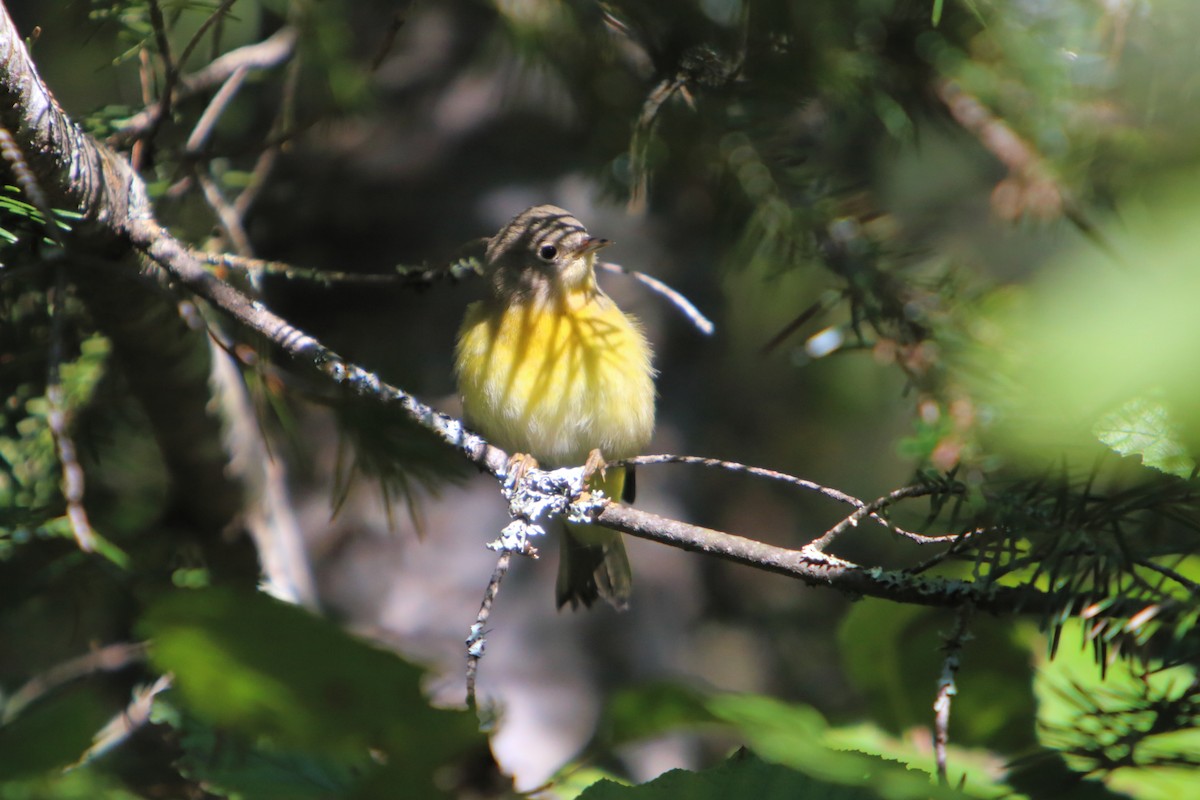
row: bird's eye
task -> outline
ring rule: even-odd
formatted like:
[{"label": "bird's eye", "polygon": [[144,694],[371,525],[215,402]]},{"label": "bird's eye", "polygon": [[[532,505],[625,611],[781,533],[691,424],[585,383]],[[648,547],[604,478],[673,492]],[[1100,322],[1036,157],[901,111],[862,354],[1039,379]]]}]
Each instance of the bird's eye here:
[{"label": "bird's eye", "polygon": [[558,252],[556,247],[553,245],[547,244],[540,247],[538,253],[540,258],[546,261],[551,261],[556,257]]}]

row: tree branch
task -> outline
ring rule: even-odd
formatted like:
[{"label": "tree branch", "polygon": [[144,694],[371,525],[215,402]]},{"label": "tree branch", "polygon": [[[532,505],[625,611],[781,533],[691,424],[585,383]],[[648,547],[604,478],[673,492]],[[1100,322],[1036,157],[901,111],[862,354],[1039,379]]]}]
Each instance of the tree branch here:
[{"label": "tree branch", "polygon": [[[285,27],[261,42],[235,49],[215,59],[206,66],[194,73],[179,77],[173,88],[172,100],[175,104],[225,82],[238,70],[268,69],[279,64],[292,55],[297,39],[297,32],[292,27]],[[146,135],[155,128],[160,117],[161,104],[155,103],[131,117],[107,140],[111,146],[121,147]]]},{"label": "tree branch", "polygon": [[[596,522],[628,534],[800,579],[809,585],[834,587],[848,593],[922,605],[956,607],[969,603],[984,611],[1045,614],[1061,605],[1055,596],[1031,586],[1005,587],[976,582],[922,577],[854,564],[809,548],[789,549],[663,517],[611,502],[596,518]],[[330,380],[357,395],[400,407],[403,413],[432,432],[474,464],[501,480],[505,479],[509,455],[470,431],[458,420],[435,411],[405,391],[382,382],[377,376],[349,362],[310,336],[205,270],[200,259],[151,220],[140,220],[130,229],[134,243],[187,287],[232,317],[236,323],[265,337],[302,366],[319,371]]]}]

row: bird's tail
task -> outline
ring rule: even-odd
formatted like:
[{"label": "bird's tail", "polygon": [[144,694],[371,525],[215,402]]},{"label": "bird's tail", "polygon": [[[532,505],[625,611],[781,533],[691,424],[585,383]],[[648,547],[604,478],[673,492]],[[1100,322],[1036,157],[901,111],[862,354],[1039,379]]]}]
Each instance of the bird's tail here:
[{"label": "bird's tail", "polygon": [[[562,544],[556,594],[559,609],[569,603],[574,610],[581,604],[588,608],[600,597],[618,610],[626,609],[632,588],[632,571],[620,533],[597,525],[564,523],[566,535],[561,537]],[[602,489],[608,497],[628,499],[626,489],[632,487],[632,479],[627,484],[625,468],[609,468],[605,479],[597,475],[592,482],[593,488]]]}]

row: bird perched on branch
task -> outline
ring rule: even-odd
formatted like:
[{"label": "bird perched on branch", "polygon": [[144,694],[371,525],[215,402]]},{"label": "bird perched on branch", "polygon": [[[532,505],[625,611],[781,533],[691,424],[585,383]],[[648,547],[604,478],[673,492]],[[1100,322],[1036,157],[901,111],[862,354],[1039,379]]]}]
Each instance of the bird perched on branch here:
[{"label": "bird perched on branch", "polygon": [[[605,467],[605,459],[617,460],[639,454],[652,435],[655,413],[655,391],[650,349],[637,321],[624,313],[596,284],[594,265],[596,252],[611,242],[591,236],[578,220],[561,208],[541,204],[520,213],[488,241],[483,272],[490,285],[490,296],[468,307],[456,347],[456,370],[467,422],[495,445],[514,454],[514,466],[519,469],[538,463],[547,468],[587,465],[591,485],[610,497],[632,500],[632,470]],[[631,571],[620,533],[597,526],[566,523],[557,586],[557,603],[589,606],[599,597],[623,609],[631,592]]]}]

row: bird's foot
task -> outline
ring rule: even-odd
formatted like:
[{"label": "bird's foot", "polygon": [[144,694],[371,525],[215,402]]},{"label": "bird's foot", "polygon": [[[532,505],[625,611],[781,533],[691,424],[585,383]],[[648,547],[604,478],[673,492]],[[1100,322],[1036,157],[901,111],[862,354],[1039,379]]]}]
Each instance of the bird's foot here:
[{"label": "bird's foot", "polygon": [[600,450],[597,448],[591,450],[584,465],[584,471],[583,475],[585,484],[589,484],[598,471],[602,480],[606,478],[606,473],[607,463]]},{"label": "bird's foot", "polygon": [[538,468],[538,462],[532,455],[525,453],[516,453],[509,458],[506,468],[506,474],[509,481],[514,484],[519,483],[530,471]]}]

